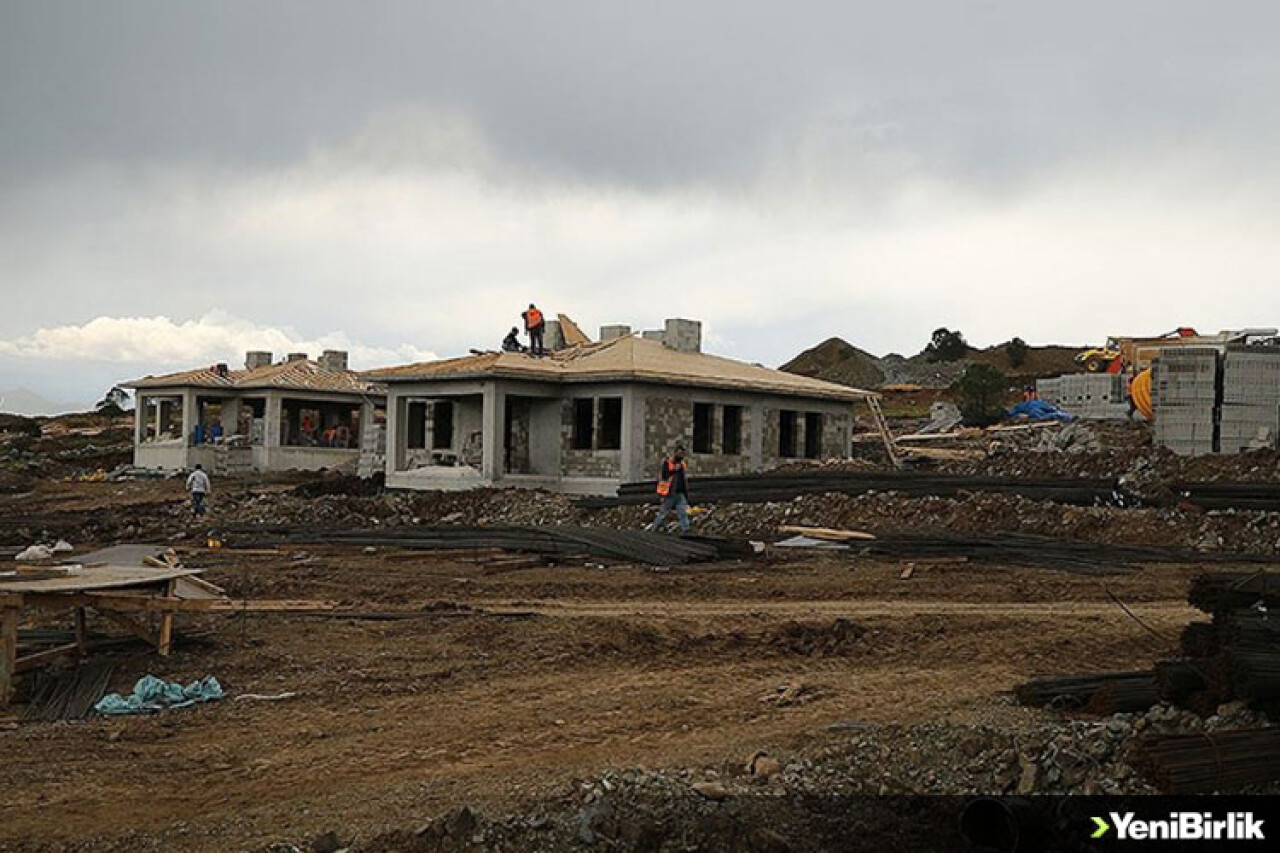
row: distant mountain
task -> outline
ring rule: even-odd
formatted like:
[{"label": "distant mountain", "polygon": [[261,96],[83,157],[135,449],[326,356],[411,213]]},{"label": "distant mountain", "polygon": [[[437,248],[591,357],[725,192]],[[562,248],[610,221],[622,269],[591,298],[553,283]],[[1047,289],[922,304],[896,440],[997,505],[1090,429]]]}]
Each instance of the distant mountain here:
[{"label": "distant mountain", "polygon": [[50,415],[93,409],[91,405],[80,403],[53,402],[26,387],[0,391],[0,412],[29,416]]}]

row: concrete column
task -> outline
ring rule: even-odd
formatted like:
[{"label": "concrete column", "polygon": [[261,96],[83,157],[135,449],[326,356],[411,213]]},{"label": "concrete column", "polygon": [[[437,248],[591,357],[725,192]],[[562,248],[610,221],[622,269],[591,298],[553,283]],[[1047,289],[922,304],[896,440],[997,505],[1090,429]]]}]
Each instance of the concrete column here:
[{"label": "concrete column", "polygon": [[185,445],[189,447],[192,443],[192,437],[197,421],[197,396],[194,390],[188,389],[182,393],[182,433]]},{"label": "concrete column", "polygon": [[165,398],[158,398],[154,418],[154,434],[158,440],[161,434],[161,426],[163,422],[163,410],[166,404]]},{"label": "concrete column", "polygon": [[[135,453],[145,437],[145,420],[147,415],[146,402],[146,398],[139,392],[135,392],[135,408],[134,439]],[[135,465],[137,460],[135,455]]]},{"label": "concrete column", "polygon": [[765,426],[767,410],[763,403],[755,403],[746,410],[749,414],[750,422],[746,437],[747,443],[746,451],[748,456],[751,469],[758,470],[763,467]]},{"label": "concrete column", "polygon": [[501,479],[504,450],[503,441],[503,432],[505,408],[505,394],[498,382],[492,381],[484,384],[482,396],[482,414],[481,419],[482,441],[482,454],[481,473],[483,478],[490,482],[496,482]]},{"label": "concrete column", "polygon": [[281,446],[281,429],[280,422],[282,410],[282,400],[278,393],[269,393],[265,396],[263,424],[262,464],[264,470],[269,470],[273,455],[277,455],[273,451]]},{"label": "concrete column", "polygon": [[389,477],[403,465],[405,444],[406,444],[405,419],[403,409],[406,405],[404,401],[398,397],[393,386],[388,389],[386,405],[386,437],[385,472]]},{"label": "concrete column", "polygon": [[224,436],[229,436],[237,433],[239,429],[239,422],[242,405],[242,401],[240,397],[222,398],[219,420]]},{"label": "concrete column", "polygon": [[637,448],[634,426],[638,420],[636,411],[637,397],[634,387],[628,386],[623,389],[622,396],[620,475],[623,482],[637,479],[631,475],[636,466],[637,458],[643,456],[643,440],[641,436],[641,446]]}]

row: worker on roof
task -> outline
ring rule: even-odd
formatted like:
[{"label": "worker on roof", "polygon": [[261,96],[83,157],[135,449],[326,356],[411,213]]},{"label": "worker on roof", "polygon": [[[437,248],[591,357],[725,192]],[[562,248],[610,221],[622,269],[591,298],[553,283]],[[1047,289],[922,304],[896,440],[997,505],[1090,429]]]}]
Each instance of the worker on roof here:
[{"label": "worker on roof", "polygon": [[681,532],[688,533],[690,528],[688,514],[689,504],[687,478],[687,464],[685,460],[685,448],[681,445],[676,445],[672,454],[663,460],[656,490],[661,499],[658,515],[647,529],[653,531],[659,530],[673,508],[676,512]]},{"label": "worker on roof", "polygon": [[517,327],[512,327],[502,342],[501,350],[505,352],[522,353],[528,350],[518,339],[519,331]]},{"label": "worker on roof", "polygon": [[528,309],[522,313],[526,331],[530,338],[530,353],[535,356],[540,356],[544,354],[543,337],[545,329],[545,321],[541,311],[531,302]]}]

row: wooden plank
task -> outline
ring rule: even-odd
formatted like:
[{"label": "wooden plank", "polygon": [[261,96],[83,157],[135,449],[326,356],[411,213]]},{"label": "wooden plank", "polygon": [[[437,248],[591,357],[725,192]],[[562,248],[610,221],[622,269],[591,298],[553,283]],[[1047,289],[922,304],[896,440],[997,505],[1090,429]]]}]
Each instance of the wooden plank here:
[{"label": "wooden plank", "polygon": [[131,587],[144,587],[177,578],[201,574],[199,569],[155,569],[143,567],[113,566],[103,566],[94,568],[87,568],[79,574],[41,580],[6,581],[3,588],[7,594],[79,592],[103,589],[119,589]]},{"label": "wooden plank", "polygon": [[[162,614],[157,646],[158,653],[163,657],[167,657],[171,653],[174,622],[174,611],[167,611]],[[173,599],[176,589],[177,579],[169,581],[166,590],[166,598]]]},{"label": "wooden plank", "polygon": [[16,672],[24,672],[61,657],[79,653],[79,646],[75,643],[71,643],[16,658],[15,667]]},{"label": "wooden plank", "polygon": [[7,606],[0,610],[0,708],[7,707],[10,701],[13,684],[13,677],[16,670],[19,613],[19,607]]},{"label": "wooden plank", "polygon": [[104,611],[103,616],[134,634],[153,647],[157,644],[157,638],[153,632],[140,622],[132,617],[123,613],[114,611]]},{"label": "wooden plank", "polygon": [[75,640],[77,648],[82,657],[87,655],[86,636],[86,612],[84,607],[77,607],[75,610]]},{"label": "wooden plank", "polygon": [[208,599],[225,597],[225,589],[196,577],[183,577],[176,580],[174,593],[176,597],[184,599]]},{"label": "wooden plank", "polygon": [[811,538],[832,541],[858,541],[875,540],[876,536],[868,532],[815,527],[811,527],[791,525],[784,525],[779,527],[779,532],[789,534],[806,536]]}]

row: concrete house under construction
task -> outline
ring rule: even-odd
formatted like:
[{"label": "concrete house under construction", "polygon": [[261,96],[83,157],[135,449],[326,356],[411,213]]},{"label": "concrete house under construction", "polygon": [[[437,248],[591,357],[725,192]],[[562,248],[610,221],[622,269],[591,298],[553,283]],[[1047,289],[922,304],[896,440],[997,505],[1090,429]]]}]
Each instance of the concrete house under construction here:
[{"label": "concrete house under construction", "polygon": [[387,387],[387,485],[392,488],[461,489],[484,485],[539,487],[571,493],[600,494],[613,492],[620,483],[653,477],[658,461],[676,442],[686,445],[693,473],[705,475],[743,473],[771,467],[792,458],[844,457],[850,454],[854,418],[853,403],[875,395],[864,391],[702,353],[700,322],[669,319],[662,331],[633,335],[626,326],[603,327],[600,342],[582,341],[537,358],[520,353],[488,353],[371,371],[364,376]]},{"label": "concrete house under construction", "polygon": [[274,363],[270,352],[247,352],[244,370],[230,370],[225,363],[162,376],[150,376],[125,384],[136,393],[134,451],[134,465],[154,469],[187,469],[200,462],[206,469],[224,473],[276,471],[350,467],[375,458],[380,465],[385,392],[347,367],[347,352],[327,351],[316,361],[301,353],[289,354],[284,362]]}]

